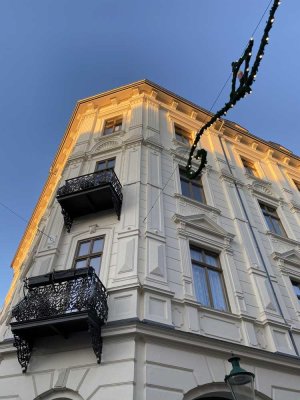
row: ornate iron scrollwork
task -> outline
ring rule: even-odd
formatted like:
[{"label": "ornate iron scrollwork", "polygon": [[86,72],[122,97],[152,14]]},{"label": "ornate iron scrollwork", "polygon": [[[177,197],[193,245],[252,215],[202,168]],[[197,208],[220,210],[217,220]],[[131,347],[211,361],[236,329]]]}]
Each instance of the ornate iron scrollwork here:
[{"label": "ornate iron scrollwork", "polygon": [[66,181],[65,185],[59,188],[57,193],[57,197],[63,196],[74,193],[83,191],[88,189],[95,188],[104,184],[110,184],[121,201],[122,201],[122,187],[113,169],[108,169],[106,170],[99,171],[71,179],[69,179]]},{"label": "ornate iron scrollwork", "polygon": [[27,367],[29,363],[31,357],[32,347],[31,343],[29,341],[22,338],[16,335],[14,335],[14,341],[13,345],[17,348],[17,357],[20,364],[22,368],[22,372],[24,373],[27,371]]},{"label": "ornate iron scrollwork", "polygon": [[71,228],[73,223],[73,219],[71,217],[65,209],[62,209],[62,213],[64,220],[64,224],[68,233],[70,233]]},{"label": "ornate iron scrollwork", "polygon": [[92,346],[97,359],[98,364],[102,363],[101,362],[102,351],[103,343],[101,335],[101,326],[92,324],[93,323],[89,323],[89,332],[91,336],[92,342]]},{"label": "ornate iron scrollwork", "polygon": [[[107,319],[108,314],[107,295],[105,288],[92,267],[75,270],[56,271],[52,273],[27,279],[24,286],[27,292],[25,296],[12,310],[12,316],[16,321],[11,324],[13,333],[16,323],[19,329],[22,323],[34,322],[38,328],[40,321],[50,320],[57,317],[69,316],[73,314],[86,312],[90,318],[87,318],[88,327],[92,338],[92,343],[98,362],[101,360],[102,342],[101,335],[101,327]],[[31,356],[32,344],[28,340],[27,336],[22,336],[20,331],[14,335],[14,344],[17,349],[17,357],[25,373]],[[91,317],[94,323],[89,322]]]},{"label": "ornate iron scrollwork", "polygon": [[[111,193],[113,205],[119,220],[120,215],[123,197],[122,192],[122,187],[113,169],[108,169],[100,171],[67,180],[64,186],[60,187],[57,192],[57,196],[58,202],[64,196],[82,192],[87,191],[90,189],[95,189],[105,185],[109,184],[111,188]],[[73,221],[72,217],[62,205],[62,212],[64,219],[64,223],[68,233],[70,232]]]}]

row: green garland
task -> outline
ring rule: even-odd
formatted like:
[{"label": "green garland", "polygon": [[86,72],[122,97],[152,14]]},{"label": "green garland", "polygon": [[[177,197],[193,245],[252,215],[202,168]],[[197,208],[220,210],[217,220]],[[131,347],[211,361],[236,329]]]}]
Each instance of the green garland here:
[{"label": "green garland", "polygon": [[[249,67],[252,54],[252,50],[254,42],[253,38],[250,39],[246,48],[243,54],[238,61],[232,63],[232,86],[230,96],[230,100],[214,115],[211,118],[197,133],[189,154],[189,158],[186,167],[186,174],[189,179],[194,179],[201,173],[207,162],[207,151],[204,149],[198,149],[196,154],[195,159],[200,160],[200,165],[196,171],[192,171],[192,159],[198,143],[201,137],[206,130],[225,114],[242,98],[251,93],[251,87],[255,79],[262,59],[264,54],[265,47],[268,43],[269,39],[269,33],[273,25],[275,13],[281,2],[280,0],[274,0],[270,13],[261,41],[257,54],[250,73],[249,72]],[[237,80],[240,69],[244,63],[244,70],[241,74],[239,86],[237,88]]]}]

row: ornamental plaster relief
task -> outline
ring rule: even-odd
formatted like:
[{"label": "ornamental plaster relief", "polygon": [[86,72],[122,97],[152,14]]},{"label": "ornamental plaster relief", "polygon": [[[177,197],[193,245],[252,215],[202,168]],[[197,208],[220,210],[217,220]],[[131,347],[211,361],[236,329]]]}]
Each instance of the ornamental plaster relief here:
[{"label": "ornamental plaster relief", "polygon": [[179,214],[183,216],[189,216],[204,213],[212,220],[217,223],[218,223],[218,217],[220,216],[221,212],[218,208],[213,207],[207,204],[201,203],[192,199],[186,197],[178,193],[175,193],[174,196],[177,200],[177,209]]},{"label": "ornamental plaster relief", "polygon": [[88,154],[91,156],[96,156],[94,155],[105,153],[109,151],[114,150],[120,149],[122,145],[122,141],[119,133],[118,136],[111,137],[115,134],[113,134],[108,136],[104,136],[98,139],[98,143],[95,145],[93,147],[89,152]]}]

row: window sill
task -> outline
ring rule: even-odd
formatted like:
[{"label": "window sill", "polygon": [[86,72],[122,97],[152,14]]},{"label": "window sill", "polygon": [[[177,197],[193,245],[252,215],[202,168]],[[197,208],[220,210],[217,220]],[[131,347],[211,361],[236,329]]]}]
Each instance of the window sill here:
[{"label": "window sill", "polygon": [[[215,316],[221,317],[225,319],[229,319],[237,321],[241,321],[241,316],[236,314],[233,314],[230,310],[226,311],[223,311],[201,305],[200,303],[195,300],[185,298],[184,300],[180,301],[186,305],[188,305],[196,307],[198,311],[204,313],[209,314]],[[175,299],[171,301],[174,302],[178,302]]]},{"label": "window sill", "polygon": [[173,138],[172,141],[173,144],[177,146],[182,146],[182,147],[190,149],[191,145],[191,143],[184,143],[180,141],[176,140],[178,139]]},{"label": "window sill", "polygon": [[175,193],[174,196],[174,197],[187,203],[191,205],[196,206],[206,211],[214,213],[214,214],[219,215],[221,214],[221,210],[218,209],[212,206],[200,202],[185,196],[179,193]]},{"label": "window sill", "polygon": [[272,185],[273,184],[269,181],[256,176],[250,174],[246,172],[244,173],[246,174],[244,174],[247,178],[252,179],[252,180],[257,182],[264,186],[271,187]]},{"label": "window sill", "polygon": [[273,239],[279,240],[285,243],[290,244],[296,246],[300,246],[300,242],[296,240],[288,238],[288,237],[283,236],[276,234],[271,231],[267,231],[266,234],[266,235],[271,237]]}]

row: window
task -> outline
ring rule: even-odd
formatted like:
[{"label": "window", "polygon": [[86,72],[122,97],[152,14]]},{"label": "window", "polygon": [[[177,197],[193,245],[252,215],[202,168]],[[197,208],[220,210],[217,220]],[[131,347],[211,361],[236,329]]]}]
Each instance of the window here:
[{"label": "window", "polygon": [[300,282],[298,282],[291,280],[292,285],[294,290],[294,292],[300,302]]},{"label": "window", "polygon": [[96,165],[95,172],[100,171],[111,169],[114,169],[115,165],[115,158],[111,158],[113,159],[109,159],[97,162]]},{"label": "window", "polygon": [[293,181],[298,191],[300,192],[300,182],[293,180],[295,181]]},{"label": "window", "polygon": [[177,125],[175,125],[175,136],[176,140],[184,144],[185,144],[189,145],[190,141],[190,136],[189,132],[188,132],[182,128]]},{"label": "window", "polygon": [[122,117],[120,116],[114,118],[106,120],[105,123],[104,128],[103,135],[109,135],[116,132],[120,131],[122,126]]},{"label": "window", "polygon": [[194,247],[190,247],[193,275],[195,292],[197,300],[202,305],[226,312],[229,308],[226,296],[224,283],[218,255],[209,251]]},{"label": "window", "polygon": [[276,234],[283,236],[287,236],[280,220],[277,214],[276,209],[268,205],[261,203],[259,203],[265,219],[267,224],[270,231]]},{"label": "window", "polygon": [[200,177],[196,179],[191,180],[186,176],[185,172],[181,167],[179,170],[180,174],[180,176],[181,190],[183,195],[190,198],[205,204],[205,197],[202,182]]},{"label": "window", "polygon": [[73,267],[77,269],[78,268],[84,268],[90,266],[94,268],[97,274],[99,274],[101,265],[102,253],[103,253],[104,237],[96,237],[94,238],[80,241],[78,243],[74,259]]},{"label": "window", "polygon": [[254,163],[253,163],[250,161],[243,158],[241,158],[243,165],[247,173],[252,176],[259,177],[256,169]]}]

